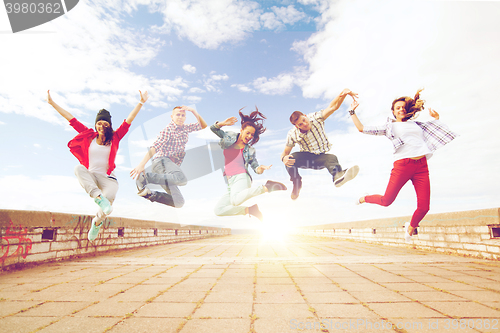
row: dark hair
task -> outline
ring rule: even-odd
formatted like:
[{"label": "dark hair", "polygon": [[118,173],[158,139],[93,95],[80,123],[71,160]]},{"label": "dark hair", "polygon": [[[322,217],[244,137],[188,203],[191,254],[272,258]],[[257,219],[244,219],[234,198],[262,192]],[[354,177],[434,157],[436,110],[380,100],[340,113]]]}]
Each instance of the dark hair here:
[{"label": "dark hair", "polygon": [[105,138],[104,145],[110,145],[112,141],[114,133],[114,131],[111,125],[109,127],[105,127],[104,132]]},{"label": "dark hair", "polygon": [[295,122],[301,117],[299,116],[305,115],[301,112],[299,111],[295,111],[291,114],[290,118],[290,122],[294,125],[295,125]]},{"label": "dark hair", "polygon": [[266,118],[263,114],[259,112],[257,106],[255,111],[254,111],[249,115],[244,115],[241,111],[243,108],[239,110],[239,114],[241,118],[241,128],[242,130],[249,126],[253,127],[256,130],[253,137],[249,144],[252,145],[256,144],[259,140],[261,134],[265,132],[266,128],[263,127],[263,122]]},{"label": "dark hair", "polygon": [[102,144],[107,145],[111,144],[114,132],[112,127],[111,116],[110,112],[109,111],[105,109],[100,109],[96,117],[95,123],[102,120],[108,122],[110,126],[104,128],[105,141]]},{"label": "dark hair", "polygon": [[404,96],[394,100],[392,103],[391,110],[394,111],[394,106],[397,102],[404,101],[405,103],[405,110],[406,114],[404,118],[403,117],[403,121],[406,121],[416,117],[418,112],[422,111],[424,108],[424,100],[420,99],[420,92],[424,89],[419,89],[415,95],[414,98]]}]

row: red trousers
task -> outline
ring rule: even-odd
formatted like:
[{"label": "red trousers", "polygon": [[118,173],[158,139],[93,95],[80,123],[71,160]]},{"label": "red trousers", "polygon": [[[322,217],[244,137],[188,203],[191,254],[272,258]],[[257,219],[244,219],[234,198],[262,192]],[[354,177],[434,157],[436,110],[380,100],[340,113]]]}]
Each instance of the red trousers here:
[{"label": "red trousers", "polygon": [[397,196],[402,187],[410,180],[412,181],[417,197],[417,208],[413,215],[410,223],[412,227],[418,227],[419,222],[422,220],[429,210],[430,202],[430,187],[429,174],[426,157],[424,157],[418,160],[408,159],[410,158],[395,161],[394,164],[386,191],[384,195],[370,195],[365,197],[365,202],[386,206],[391,205]]}]

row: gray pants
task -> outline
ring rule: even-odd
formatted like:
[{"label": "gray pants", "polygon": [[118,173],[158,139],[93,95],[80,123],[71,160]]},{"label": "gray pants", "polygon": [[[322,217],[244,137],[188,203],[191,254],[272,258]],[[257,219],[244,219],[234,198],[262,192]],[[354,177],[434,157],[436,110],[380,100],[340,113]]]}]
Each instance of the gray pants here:
[{"label": "gray pants", "polygon": [[[74,171],[76,176],[78,180],[81,185],[90,196],[95,199],[97,197],[101,194],[108,199],[112,205],[119,187],[117,180],[109,176],[90,172],[85,166],[80,164],[75,167]],[[97,219],[97,223],[105,219],[106,215],[103,211],[99,208],[96,214]]]},{"label": "gray pants", "polygon": [[183,186],[187,184],[187,179],[181,168],[170,159],[171,158],[163,157],[152,160],[152,172],[145,172],[145,176],[147,183],[156,184],[160,185],[166,192],[152,191],[152,195],[146,198],[152,202],[158,202],[172,207],[181,208],[184,204],[184,199],[178,187],[179,186]]}]

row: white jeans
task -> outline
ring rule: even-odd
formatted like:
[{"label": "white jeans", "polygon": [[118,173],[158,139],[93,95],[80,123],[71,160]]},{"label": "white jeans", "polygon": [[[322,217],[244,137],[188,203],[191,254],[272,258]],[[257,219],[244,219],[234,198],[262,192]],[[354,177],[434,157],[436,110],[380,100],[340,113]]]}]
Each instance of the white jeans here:
[{"label": "white jeans", "polygon": [[246,206],[239,206],[245,201],[255,196],[265,193],[264,186],[260,185],[260,186],[251,187],[252,181],[247,173],[243,173],[232,176],[228,178],[228,190],[224,196],[220,199],[215,208],[214,211],[217,216],[245,215]]},{"label": "white jeans", "polygon": [[[80,164],[75,167],[74,171],[77,178],[81,185],[90,196],[90,197],[95,198],[102,194],[102,195],[108,199],[111,204],[113,203],[117,193],[119,186],[117,180],[109,176],[90,172],[85,166]],[[102,221],[106,216],[100,207],[99,208],[96,214],[97,220],[96,222]]]}]

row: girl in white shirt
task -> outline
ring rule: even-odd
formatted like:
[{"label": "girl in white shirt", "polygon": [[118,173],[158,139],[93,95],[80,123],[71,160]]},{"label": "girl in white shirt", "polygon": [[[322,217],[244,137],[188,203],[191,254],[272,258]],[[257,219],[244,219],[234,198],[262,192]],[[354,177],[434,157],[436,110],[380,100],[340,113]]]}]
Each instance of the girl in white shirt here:
[{"label": "girl in white shirt", "polygon": [[373,135],[384,135],[390,139],[394,146],[394,164],[388,186],[384,195],[370,195],[359,198],[358,203],[371,203],[386,206],[392,204],[402,187],[411,179],[417,195],[417,207],[410,222],[405,224],[405,240],[411,243],[411,236],[429,210],[430,202],[430,185],[427,161],[436,149],[452,141],[458,135],[448,130],[439,120],[439,113],[429,108],[429,113],[435,120],[425,123],[413,121],[417,113],[424,109],[424,101],[420,99],[420,89],[413,97],[401,97],[393,101],[391,109],[395,119],[388,119],[387,123],[382,126],[363,126],[354,111],[359,105],[357,101],[353,101],[349,112],[355,125],[360,132]]}]

